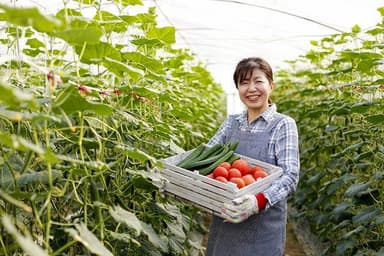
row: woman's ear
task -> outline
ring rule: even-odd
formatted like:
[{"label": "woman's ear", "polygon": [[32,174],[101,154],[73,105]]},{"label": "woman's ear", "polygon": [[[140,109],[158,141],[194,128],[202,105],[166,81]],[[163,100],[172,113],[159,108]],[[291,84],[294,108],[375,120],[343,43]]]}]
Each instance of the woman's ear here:
[{"label": "woman's ear", "polygon": [[275,86],[276,85],[272,82],[273,83],[270,83],[271,90],[273,90]]}]

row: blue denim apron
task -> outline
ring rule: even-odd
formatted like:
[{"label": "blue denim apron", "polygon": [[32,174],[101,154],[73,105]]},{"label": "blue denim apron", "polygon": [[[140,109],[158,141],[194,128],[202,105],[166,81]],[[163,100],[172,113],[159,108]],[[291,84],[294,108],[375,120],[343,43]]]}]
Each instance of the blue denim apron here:
[{"label": "blue denim apron", "polygon": [[[212,221],[210,225],[206,255],[211,256],[282,256],[284,250],[286,235],[287,202],[284,200],[265,210],[258,214],[253,215],[243,222],[236,224],[224,222],[222,218],[215,216],[212,217]],[[238,120],[233,120],[232,129],[232,136],[227,140],[239,140],[239,144],[236,150],[236,153],[276,165],[276,159],[268,154],[268,148],[273,146],[270,141],[271,134],[278,123],[283,117],[278,115],[268,126],[263,132],[253,133],[246,131],[240,131]]]}]

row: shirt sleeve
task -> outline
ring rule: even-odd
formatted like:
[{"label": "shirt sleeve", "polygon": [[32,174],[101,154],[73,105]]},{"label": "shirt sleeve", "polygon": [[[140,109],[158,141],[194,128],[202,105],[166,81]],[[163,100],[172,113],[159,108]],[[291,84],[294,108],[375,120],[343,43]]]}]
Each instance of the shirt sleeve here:
[{"label": "shirt sleeve", "polygon": [[277,133],[275,148],[275,154],[277,161],[277,165],[282,168],[283,172],[282,176],[277,180],[271,184],[272,185],[263,192],[268,201],[267,208],[285,199],[296,190],[299,179],[299,173],[300,165],[299,154],[298,133],[296,123],[292,118],[288,117],[283,119],[283,121],[276,131]]}]

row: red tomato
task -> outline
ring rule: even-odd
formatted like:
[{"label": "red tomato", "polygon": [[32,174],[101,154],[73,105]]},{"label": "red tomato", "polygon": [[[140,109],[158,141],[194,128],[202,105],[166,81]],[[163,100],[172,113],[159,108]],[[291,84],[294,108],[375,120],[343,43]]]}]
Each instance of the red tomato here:
[{"label": "red tomato", "polygon": [[207,175],[206,176],[206,177],[213,178],[214,178],[213,172],[212,172]]},{"label": "red tomato", "polygon": [[231,164],[227,162],[223,162],[218,165],[221,166],[227,169],[228,171],[231,167]]},{"label": "red tomato", "polygon": [[240,171],[242,175],[243,176],[249,173],[250,169],[250,166],[246,160],[242,159],[239,159],[235,160],[232,164],[232,168],[236,168],[236,169],[240,170]]},{"label": "red tomato", "polygon": [[240,171],[241,170],[239,170],[235,168],[231,168],[228,172],[228,178],[230,179],[236,177],[240,178],[242,175]]},{"label": "red tomato", "polygon": [[254,179],[257,180],[260,178],[263,178],[269,175],[268,174],[266,171],[262,170],[256,170],[253,174]]},{"label": "red tomato", "polygon": [[225,177],[219,176],[215,178],[217,180],[224,183],[227,183],[228,181]]},{"label": "red tomato", "polygon": [[262,167],[258,166],[251,166],[250,169],[249,173],[253,175],[254,172],[257,171],[261,171],[259,170],[264,171],[264,170]]},{"label": "red tomato", "polygon": [[239,189],[245,186],[245,183],[243,179],[239,177],[236,177],[232,178],[228,181],[234,183],[235,183]]},{"label": "red tomato", "polygon": [[213,175],[216,179],[216,177],[221,176],[227,178],[228,178],[228,171],[225,167],[219,166],[215,168],[213,172]]},{"label": "red tomato", "polygon": [[255,178],[250,174],[247,174],[243,176],[242,179],[244,180],[245,186],[246,186],[255,182]]}]

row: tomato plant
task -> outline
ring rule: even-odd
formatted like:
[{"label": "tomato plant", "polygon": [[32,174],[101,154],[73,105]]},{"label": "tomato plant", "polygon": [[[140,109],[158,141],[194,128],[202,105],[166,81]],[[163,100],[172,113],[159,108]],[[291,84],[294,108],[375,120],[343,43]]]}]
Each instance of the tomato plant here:
[{"label": "tomato plant", "polygon": [[[297,211],[297,221],[305,220],[309,223],[311,231],[324,242],[318,245],[323,250],[314,252],[320,255],[381,255],[384,249],[384,211],[382,187],[384,178],[383,165],[384,150],[383,146],[384,116],[382,112],[384,102],[383,71],[382,67],[383,53],[383,36],[378,36],[384,33],[383,20],[375,27],[364,31],[357,25],[349,32],[328,36],[312,43],[313,48],[300,58],[291,61],[290,69],[279,70],[276,83],[282,86],[274,92],[274,99],[283,110],[297,121],[300,139],[301,173],[298,189],[290,202]],[[379,13],[384,16],[384,8],[378,8]]]},{"label": "tomato plant", "polygon": [[[189,236],[203,237],[204,231],[199,228],[204,216],[198,209],[170,198],[159,196],[155,181],[160,179],[153,170],[159,164],[157,160],[196,146],[212,135],[225,116],[223,91],[202,64],[198,63],[190,50],[174,48],[175,27],[158,27],[155,8],[139,9],[142,1],[109,1],[107,5],[92,1],[75,1],[69,0],[53,13],[44,13],[37,7],[21,7],[16,3],[10,6],[0,3],[2,32],[0,47],[2,55],[0,89],[0,139],[1,147],[0,164],[1,246],[4,255],[19,255],[33,252],[37,255],[82,255],[86,254],[117,255],[181,254],[203,251]],[[95,10],[89,14],[86,10]]]}]

